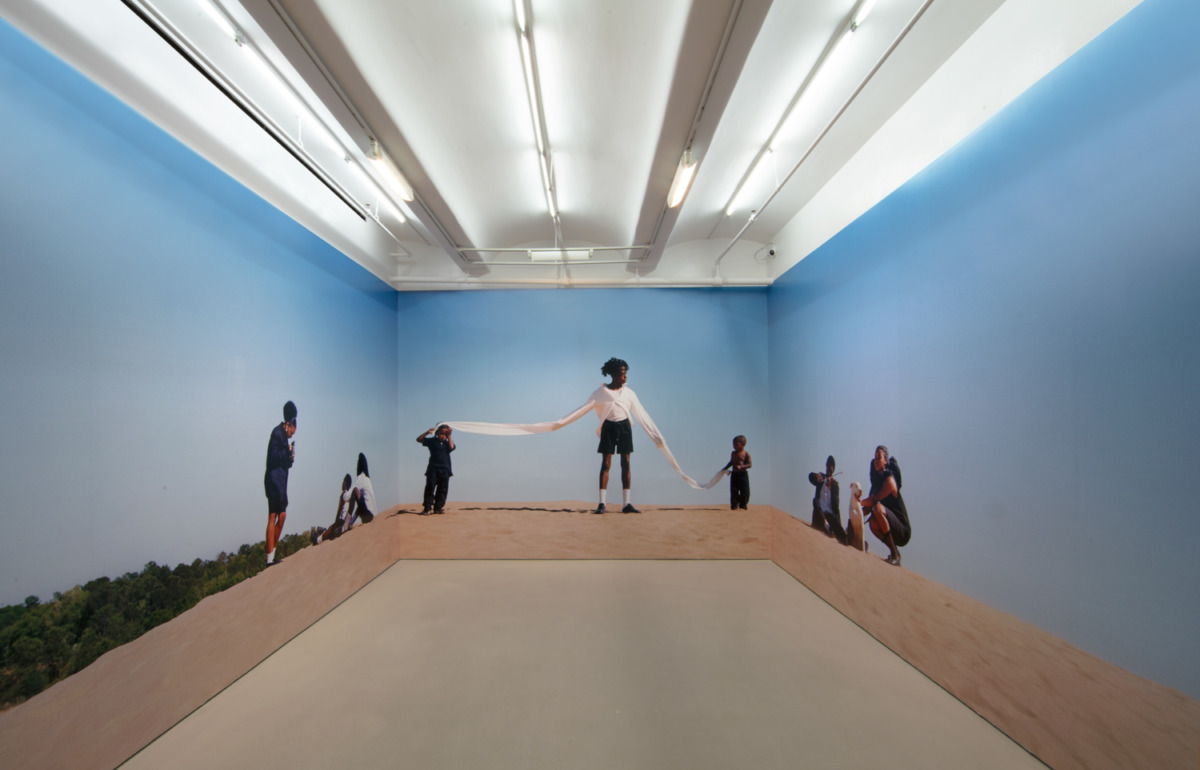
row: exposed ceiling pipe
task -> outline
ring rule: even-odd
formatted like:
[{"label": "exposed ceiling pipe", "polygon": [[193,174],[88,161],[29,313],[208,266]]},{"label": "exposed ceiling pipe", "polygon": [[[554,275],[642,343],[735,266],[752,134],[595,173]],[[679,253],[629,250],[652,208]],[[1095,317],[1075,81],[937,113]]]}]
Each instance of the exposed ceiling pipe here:
[{"label": "exposed ceiling pipe", "polygon": [[794,175],[886,62],[935,0],[926,0],[913,16],[863,79],[805,151],[758,209],[750,215],[747,221],[733,238],[730,243],[715,260],[714,271],[718,269],[721,261],[730,252],[761,213],[774,199]]}]

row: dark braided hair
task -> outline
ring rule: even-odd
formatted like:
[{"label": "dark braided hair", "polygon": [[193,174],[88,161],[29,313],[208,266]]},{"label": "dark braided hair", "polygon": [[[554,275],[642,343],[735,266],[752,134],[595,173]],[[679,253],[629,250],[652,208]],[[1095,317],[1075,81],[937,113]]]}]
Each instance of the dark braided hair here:
[{"label": "dark braided hair", "polygon": [[603,366],[601,370],[603,375],[612,376],[618,375],[622,367],[628,371],[629,367],[626,361],[612,356]]}]

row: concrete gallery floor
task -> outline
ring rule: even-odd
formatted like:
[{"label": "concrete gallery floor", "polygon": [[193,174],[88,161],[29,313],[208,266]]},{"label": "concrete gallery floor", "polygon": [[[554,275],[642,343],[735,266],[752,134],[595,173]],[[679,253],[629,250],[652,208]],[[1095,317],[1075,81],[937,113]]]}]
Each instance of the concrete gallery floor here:
[{"label": "concrete gallery floor", "polygon": [[554,768],[1045,767],[1040,761],[855,625],[769,560],[685,561],[623,560],[405,560],[396,563],[126,762],[125,768],[289,767]]}]

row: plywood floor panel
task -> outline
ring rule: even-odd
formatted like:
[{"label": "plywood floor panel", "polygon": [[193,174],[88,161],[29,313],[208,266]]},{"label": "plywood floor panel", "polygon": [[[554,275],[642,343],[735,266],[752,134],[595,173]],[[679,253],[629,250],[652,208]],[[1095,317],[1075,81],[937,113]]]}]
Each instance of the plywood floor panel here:
[{"label": "plywood floor panel", "polygon": [[192,767],[651,768],[942,767],[1005,768],[1042,767],[1040,762],[854,625],[769,561],[405,561],[388,571],[127,763],[127,768]]}]

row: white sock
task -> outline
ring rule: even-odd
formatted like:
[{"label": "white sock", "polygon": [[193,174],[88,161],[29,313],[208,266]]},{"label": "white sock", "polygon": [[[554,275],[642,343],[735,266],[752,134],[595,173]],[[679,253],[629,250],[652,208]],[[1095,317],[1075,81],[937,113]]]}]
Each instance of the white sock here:
[{"label": "white sock", "polygon": [[274,562],[275,552],[274,550],[267,552],[266,563],[270,564]]},{"label": "white sock", "polygon": [[623,489],[623,505],[630,505],[631,493],[631,489]]},{"label": "white sock", "polygon": [[599,504],[605,504],[606,500],[606,489],[599,489]]}]

